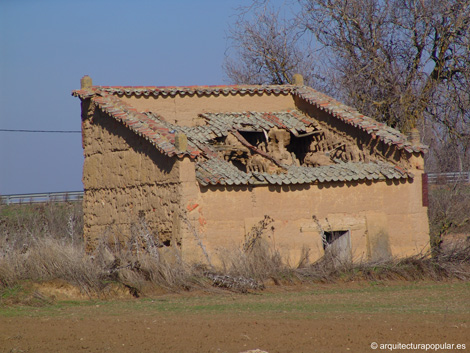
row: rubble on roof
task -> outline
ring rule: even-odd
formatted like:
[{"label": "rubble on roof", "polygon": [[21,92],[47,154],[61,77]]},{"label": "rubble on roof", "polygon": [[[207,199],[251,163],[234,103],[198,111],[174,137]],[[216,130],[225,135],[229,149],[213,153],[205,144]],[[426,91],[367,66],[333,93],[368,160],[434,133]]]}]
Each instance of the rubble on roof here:
[{"label": "rubble on roof", "polygon": [[415,152],[423,153],[428,151],[427,145],[419,144],[414,144],[407,139],[407,137],[397,130],[385,124],[363,115],[356,110],[337,101],[332,98],[309,87],[299,87],[293,90],[293,94],[305,100],[320,109],[326,111],[345,123],[360,129],[378,138],[388,145],[395,145],[398,149],[403,149],[410,153]]},{"label": "rubble on roof", "polygon": [[339,120],[363,131],[386,144],[410,152],[424,153],[426,146],[411,143],[405,136],[396,130],[365,116],[325,95],[305,86],[280,86],[205,86],[183,87],[105,87],[93,86],[74,91],[73,95],[92,101],[97,107],[152,144],[163,154],[182,158],[186,156],[197,160],[196,173],[198,182],[203,185],[249,185],[272,184],[281,185],[343,181],[399,179],[413,177],[410,173],[384,160],[380,160],[357,144],[340,138],[309,116],[297,110],[270,112],[259,112],[251,111],[241,112],[203,113],[199,115],[199,125],[190,127],[171,124],[154,112],[139,112],[119,97],[126,96],[165,97],[203,95],[210,96],[244,94],[293,94],[319,109],[326,111]]}]

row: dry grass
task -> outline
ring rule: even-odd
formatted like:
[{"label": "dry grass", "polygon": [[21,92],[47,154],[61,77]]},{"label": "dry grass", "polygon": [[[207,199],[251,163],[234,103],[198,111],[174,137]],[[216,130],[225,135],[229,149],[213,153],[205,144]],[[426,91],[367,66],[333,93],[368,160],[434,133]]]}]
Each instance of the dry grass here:
[{"label": "dry grass", "polygon": [[251,278],[261,281],[270,277],[277,277],[279,273],[283,272],[287,269],[279,252],[271,248],[265,240],[263,234],[270,229],[270,227],[274,220],[266,215],[263,220],[254,225],[246,238],[245,242],[240,249],[231,249],[220,257],[221,267],[222,272],[231,276]]},{"label": "dry grass", "polygon": [[[312,265],[308,260],[308,251],[304,251],[301,262],[296,266],[287,265],[278,252],[268,246],[260,234],[269,227],[270,222],[267,217],[255,227],[247,238],[247,243],[239,249],[228,251],[220,258],[221,265],[216,268],[204,264],[190,265],[182,261],[177,251],[171,252],[155,242],[145,227],[136,227],[133,236],[124,244],[117,241],[101,243],[92,254],[85,254],[83,242],[77,230],[72,232],[70,226],[64,228],[63,224],[75,219],[76,225],[80,224],[76,206],[44,205],[36,210],[26,209],[2,210],[0,245],[0,298],[7,291],[25,281],[42,282],[60,280],[71,284],[90,297],[107,295],[110,286],[118,284],[125,287],[135,296],[150,293],[156,288],[174,292],[198,289],[210,290],[215,287],[241,292],[262,289],[265,281],[270,279],[279,284],[306,282],[326,282],[360,280],[372,281],[395,280],[417,280],[470,279],[470,238],[444,245],[439,253],[432,258],[429,254],[381,262],[341,263],[327,255]],[[63,228],[53,229],[55,223]],[[57,213],[52,212],[54,207],[58,207]]]},{"label": "dry grass", "polygon": [[177,252],[164,254],[162,250],[157,244],[152,241],[151,236],[147,233],[137,233],[125,244],[118,242],[101,242],[95,250],[90,256],[95,266],[101,269],[103,277],[110,281],[115,281],[123,284],[130,289],[135,296],[139,296],[141,292],[144,292],[146,287],[156,286],[161,287],[169,291],[173,291],[188,290],[196,288],[201,288],[205,286],[202,280],[202,267],[191,266],[182,261]]},{"label": "dry grass", "polygon": [[62,239],[73,244],[81,244],[83,241],[83,213],[81,203],[76,202],[64,203],[58,203],[51,202],[47,203],[14,205],[4,205],[0,204],[0,240],[3,246],[7,246],[8,249],[27,248],[31,242],[44,238]]},{"label": "dry grass", "polygon": [[80,245],[75,245],[65,241],[52,238],[43,238],[30,243],[27,249],[19,249],[9,252],[1,251],[0,256],[0,285],[4,287],[11,287],[17,285],[22,281],[28,280],[37,282],[58,279],[62,279],[78,287],[84,292],[91,295],[99,293],[104,289],[105,284],[101,279],[101,273],[100,269],[96,267],[90,258],[84,256],[84,248]]},{"label": "dry grass", "polygon": [[315,263],[296,270],[296,275],[303,280],[327,282],[338,281],[365,280],[369,281],[398,280],[414,281],[419,280],[434,280],[436,281],[448,279],[470,280],[470,238],[454,242],[443,248],[439,255],[433,257],[430,253],[422,254],[408,257],[376,262],[345,263],[339,264],[335,259],[325,256],[319,261]]}]

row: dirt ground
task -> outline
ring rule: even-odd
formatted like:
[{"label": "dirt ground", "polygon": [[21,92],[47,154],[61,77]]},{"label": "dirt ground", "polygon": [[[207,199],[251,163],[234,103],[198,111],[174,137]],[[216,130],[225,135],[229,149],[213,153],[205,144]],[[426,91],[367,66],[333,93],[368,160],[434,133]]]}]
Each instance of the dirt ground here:
[{"label": "dirt ground", "polygon": [[38,307],[16,305],[0,307],[0,352],[220,352],[240,352],[257,349],[270,352],[372,352],[371,343],[376,342],[379,346],[375,351],[392,351],[380,348],[380,344],[464,344],[466,349],[432,350],[427,351],[463,352],[470,350],[470,284],[465,282],[449,283],[432,283],[375,283],[316,285],[275,288],[269,288],[263,292],[245,295],[230,293],[195,293],[159,295],[153,298],[98,301],[61,301]]}]

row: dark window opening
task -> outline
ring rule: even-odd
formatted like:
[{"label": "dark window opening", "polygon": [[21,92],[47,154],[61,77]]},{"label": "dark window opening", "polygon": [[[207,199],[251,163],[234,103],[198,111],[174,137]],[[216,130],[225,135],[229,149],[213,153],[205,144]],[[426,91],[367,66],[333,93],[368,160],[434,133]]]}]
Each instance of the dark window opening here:
[{"label": "dark window opening", "polygon": [[252,145],[263,151],[267,152],[267,143],[265,135],[263,132],[255,131],[247,131],[239,130],[238,132]]},{"label": "dark window opening", "polygon": [[[298,160],[302,160],[305,156],[310,150],[310,146],[313,140],[313,136],[311,135],[298,137],[289,132],[290,136],[289,144],[285,148],[289,153],[293,153]],[[258,131],[249,131],[239,130],[238,132],[252,145],[261,150],[265,152],[271,152],[269,145],[271,141],[267,137],[267,133],[262,132]]]},{"label": "dark window opening", "polygon": [[[292,134],[291,135],[290,144],[286,147],[287,151],[288,151],[294,154],[297,160],[299,161],[303,161],[306,155],[310,150],[310,146],[313,140],[312,136],[296,137]],[[302,164],[301,162],[299,163]]]},{"label": "dark window opening", "polygon": [[324,232],[323,246],[324,248],[325,256],[329,256],[335,262],[339,264],[352,261],[351,242],[350,231],[340,230],[338,231],[334,231]]}]

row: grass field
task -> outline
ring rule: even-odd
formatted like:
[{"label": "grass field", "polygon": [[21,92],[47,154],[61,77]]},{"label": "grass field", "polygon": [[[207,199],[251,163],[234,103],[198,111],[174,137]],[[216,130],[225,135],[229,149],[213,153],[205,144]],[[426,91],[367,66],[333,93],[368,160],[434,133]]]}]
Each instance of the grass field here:
[{"label": "grass field", "polygon": [[[242,295],[234,293],[218,293],[200,292],[181,294],[162,294],[146,298],[130,300],[77,300],[72,297],[66,300],[45,300],[46,296],[42,294],[43,302],[38,299],[35,305],[5,305],[0,308],[0,317],[37,316],[62,316],[69,311],[73,312],[77,308],[86,312],[88,307],[92,307],[95,313],[112,313],[116,315],[131,311],[143,314],[168,313],[191,313],[195,314],[226,313],[284,313],[292,317],[315,314],[342,313],[411,313],[418,312],[440,314],[470,314],[470,282],[418,282],[412,283],[401,281],[386,282],[371,282],[285,286],[281,287],[271,286],[265,291]],[[22,289],[12,290],[14,296]]]},{"label": "grass field", "polygon": [[1,352],[94,352],[98,351],[127,352],[131,349],[137,352],[239,352],[256,348],[271,352],[369,352],[371,343],[421,343],[438,344],[449,343],[470,345],[470,283],[461,281],[439,282],[406,282],[402,281],[362,282],[281,286],[268,286],[264,291],[247,294],[220,292],[191,292],[179,294],[156,294],[150,298],[110,300],[58,300],[38,306],[11,305],[0,308],[0,342]]}]

